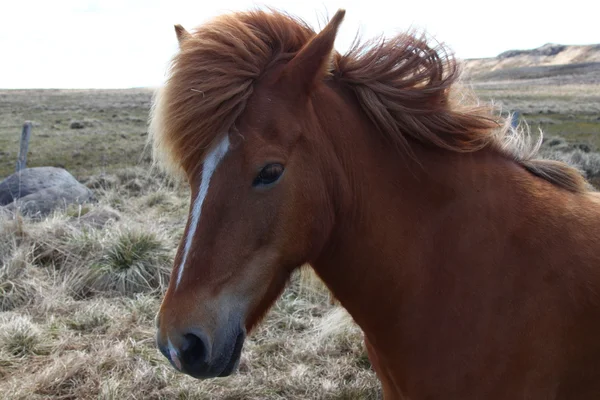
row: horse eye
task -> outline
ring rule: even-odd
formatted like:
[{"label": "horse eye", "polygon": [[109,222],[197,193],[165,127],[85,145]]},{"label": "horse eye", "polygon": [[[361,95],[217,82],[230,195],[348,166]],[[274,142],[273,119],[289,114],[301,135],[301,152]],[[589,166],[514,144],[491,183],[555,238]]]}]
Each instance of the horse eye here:
[{"label": "horse eye", "polygon": [[253,181],[253,186],[268,185],[273,183],[277,181],[283,173],[284,169],[283,165],[276,163],[272,164],[269,164],[264,167]]}]

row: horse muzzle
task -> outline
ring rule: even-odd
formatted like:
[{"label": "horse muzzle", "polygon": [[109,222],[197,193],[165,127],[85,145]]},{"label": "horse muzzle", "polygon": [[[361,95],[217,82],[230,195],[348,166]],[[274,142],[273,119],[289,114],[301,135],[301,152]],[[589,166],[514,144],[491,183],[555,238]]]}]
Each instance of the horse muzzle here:
[{"label": "horse muzzle", "polygon": [[229,376],[237,369],[246,333],[245,328],[239,325],[235,327],[225,327],[220,334],[215,336],[213,340],[201,329],[195,328],[187,330],[182,334],[169,333],[166,338],[158,330],[157,337],[157,345],[162,354],[168,359],[174,368],[181,372],[198,379],[204,379]]}]

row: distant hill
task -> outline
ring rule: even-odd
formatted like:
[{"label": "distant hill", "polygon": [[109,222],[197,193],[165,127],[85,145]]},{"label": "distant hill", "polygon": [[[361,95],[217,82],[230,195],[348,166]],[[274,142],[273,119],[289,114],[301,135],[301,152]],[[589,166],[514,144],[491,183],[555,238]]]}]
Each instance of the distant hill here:
[{"label": "distant hill", "polygon": [[496,57],[463,60],[464,77],[473,81],[496,81],[534,79],[547,79],[558,80],[564,83],[600,83],[600,44],[590,45],[564,45],[550,43],[535,49],[525,50],[511,50],[503,52]]}]

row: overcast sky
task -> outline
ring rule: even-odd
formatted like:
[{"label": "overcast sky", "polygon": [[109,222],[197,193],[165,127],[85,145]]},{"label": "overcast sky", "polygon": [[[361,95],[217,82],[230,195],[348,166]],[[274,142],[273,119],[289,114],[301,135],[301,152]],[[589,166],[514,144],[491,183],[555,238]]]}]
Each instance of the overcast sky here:
[{"label": "overcast sky", "polygon": [[557,3],[534,0],[480,1],[458,0],[303,0],[274,0],[270,1],[234,0],[4,0],[0,12],[0,88],[117,88],[157,86],[163,82],[167,65],[177,46],[173,25],[179,23],[189,29],[220,13],[266,5],[273,6],[303,18],[317,28],[326,15],[332,16],[339,7],[345,8],[347,13],[335,46],[342,53],[350,45],[358,29],[367,38],[382,33],[388,36],[411,27],[425,28],[439,40],[450,46],[459,58],[490,57],[509,49],[525,49],[537,47],[549,42],[565,44],[583,44],[600,43],[600,2],[589,0],[573,0]]}]

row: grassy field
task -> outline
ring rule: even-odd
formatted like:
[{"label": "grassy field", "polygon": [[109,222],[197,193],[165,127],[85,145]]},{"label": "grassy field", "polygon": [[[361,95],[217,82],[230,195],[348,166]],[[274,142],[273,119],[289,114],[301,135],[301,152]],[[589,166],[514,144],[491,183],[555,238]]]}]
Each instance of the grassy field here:
[{"label": "grassy field", "polygon": [[28,158],[28,166],[55,166],[64,167],[79,178],[111,171],[134,165],[142,165],[150,160],[149,153],[143,151],[147,132],[147,122],[152,93],[149,89],[130,90],[0,90],[0,178],[13,173],[19,148],[20,133],[24,122],[29,119],[33,124],[31,141]]},{"label": "grassy field", "polygon": [[[28,166],[63,166],[94,190],[99,203],[58,213],[40,222],[0,213],[0,398],[7,399],[377,399],[381,390],[363,348],[362,334],[342,310],[328,302],[328,293],[310,273],[298,273],[262,325],[245,344],[239,375],[224,379],[201,382],[175,372],[154,346],[154,318],[170,272],[170,264],[187,218],[190,192],[149,169],[150,154],[145,148],[147,118],[152,94],[151,90],[78,91],[58,90],[0,90],[0,179],[14,172],[21,124],[26,120],[34,121]],[[484,99],[499,103],[504,111],[518,111],[534,132],[540,126],[548,135],[544,151],[550,156],[577,164],[589,177],[600,176],[600,156],[594,152],[600,148],[600,85],[505,82],[473,82],[473,88]]]},{"label": "grassy field", "polygon": [[519,112],[522,120],[526,121],[535,133],[541,128],[546,137],[560,136],[570,143],[584,143],[590,145],[595,152],[600,148],[600,83],[594,84],[556,84],[552,82],[526,80],[520,81],[472,82],[472,87],[482,100],[494,102],[507,112]]}]

